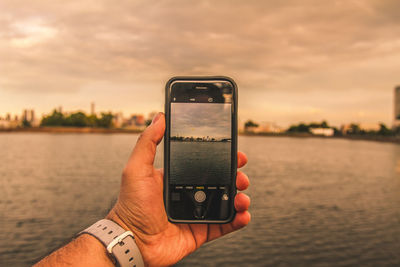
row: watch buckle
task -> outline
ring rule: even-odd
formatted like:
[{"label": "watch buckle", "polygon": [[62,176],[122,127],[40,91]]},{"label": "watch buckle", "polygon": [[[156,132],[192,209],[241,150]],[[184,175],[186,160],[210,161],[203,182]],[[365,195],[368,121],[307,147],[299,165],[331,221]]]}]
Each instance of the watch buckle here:
[{"label": "watch buckle", "polygon": [[121,243],[127,236],[132,236],[132,238],[134,238],[133,233],[130,231],[126,231],[111,241],[107,247],[107,251],[111,254],[112,254],[112,250],[116,245]]}]

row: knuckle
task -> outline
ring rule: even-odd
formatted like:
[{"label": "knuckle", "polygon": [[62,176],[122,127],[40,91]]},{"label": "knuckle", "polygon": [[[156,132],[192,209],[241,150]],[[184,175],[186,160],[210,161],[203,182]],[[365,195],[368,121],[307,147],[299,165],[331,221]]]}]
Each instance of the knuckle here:
[{"label": "knuckle", "polygon": [[125,178],[127,178],[129,176],[129,172],[130,172],[127,164],[123,169],[122,173],[122,177]]}]

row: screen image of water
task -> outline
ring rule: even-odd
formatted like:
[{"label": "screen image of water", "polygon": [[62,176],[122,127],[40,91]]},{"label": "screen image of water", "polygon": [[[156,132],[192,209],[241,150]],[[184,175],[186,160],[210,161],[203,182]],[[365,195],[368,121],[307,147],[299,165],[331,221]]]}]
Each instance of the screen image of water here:
[{"label": "screen image of water", "polygon": [[220,184],[222,185],[231,183],[231,142],[194,142],[170,141],[170,178],[171,184],[204,185],[212,184],[210,185]]}]

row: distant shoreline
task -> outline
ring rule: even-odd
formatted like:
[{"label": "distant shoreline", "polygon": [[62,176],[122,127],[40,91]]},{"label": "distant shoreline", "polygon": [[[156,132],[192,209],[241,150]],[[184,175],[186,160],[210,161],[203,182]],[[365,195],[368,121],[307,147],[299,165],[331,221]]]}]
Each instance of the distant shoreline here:
[{"label": "distant shoreline", "polygon": [[15,128],[1,129],[0,127],[0,133],[13,132],[20,132],[43,133],[105,133],[109,134],[118,133],[141,133],[142,131],[143,130],[135,129],[121,129],[115,128],[115,129],[87,127],[31,127],[29,128]]},{"label": "distant shoreline", "polygon": [[379,136],[357,135],[353,135],[333,136],[329,136],[315,135],[307,133],[241,133],[238,135],[245,136],[252,136],[275,137],[282,137],[305,138],[311,138],[334,139],[339,139],[365,141],[371,141],[380,142],[395,143],[400,144],[400,136]]},{"label": "distant shoreline", "polygon": [[[20,132],[21,133],[29,132],[30,133],[56,133],[54,134],[75,133],[79,134],[86,133],[92,133],[113,134],[118,133],[137,134],[143,131],[139,129],[113,129],[103,128],[81,127],[32,127],[30,128],[12,128],[10,129],[0,128],[0,133],[9,133],[11,132],[16,133]],[[282,137],[305,138],[316,138],[337,139],[356,140],[369,141],[382,142],[395,143],[400,144],[400,136],[364,136],[360,135],[354,136],[350,135],[340,136],[326,136],[314,135],[306,133],[263,133],[250,133],[240,132],[238,136],[253,136],[255,137],[259,136],[264,137]]]},{"label": "distant shoreline", "polygon": [[203,140],[202,141],[194,140],[176,140],[172,139],[169,141],[174,142],[189,142],[204,143],[231,143],[231,141],[224,141],[218,140],[220,141],[216,140],[212,141],[212,140],[207,141]]}]

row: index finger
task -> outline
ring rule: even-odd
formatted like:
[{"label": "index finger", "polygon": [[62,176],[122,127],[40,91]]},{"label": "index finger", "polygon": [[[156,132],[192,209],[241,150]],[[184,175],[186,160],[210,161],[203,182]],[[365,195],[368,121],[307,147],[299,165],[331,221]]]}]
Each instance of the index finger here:
[{"label": "index finger", "polygon": [[247,162],[248,161],[247,157],[244,153],[239,151],[238,154],[238,166],[236,167],[240,168],[244,166]]}]

